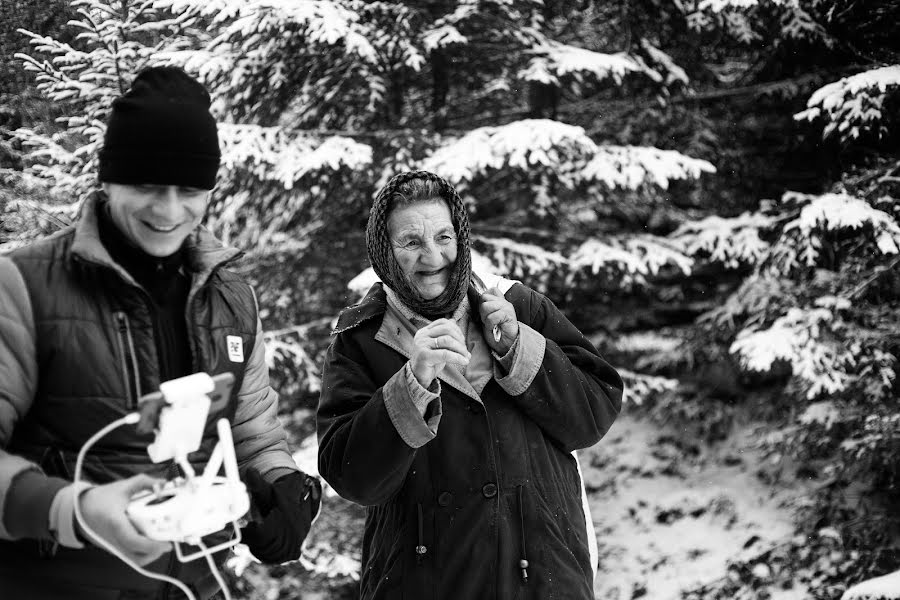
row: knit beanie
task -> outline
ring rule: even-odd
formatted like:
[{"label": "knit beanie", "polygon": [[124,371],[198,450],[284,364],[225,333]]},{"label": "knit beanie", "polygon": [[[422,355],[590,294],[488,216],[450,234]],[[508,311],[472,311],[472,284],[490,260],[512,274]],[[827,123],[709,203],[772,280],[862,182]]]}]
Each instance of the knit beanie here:
[{"label": "knit beanie", "polygon": [[113,102],[102,149],[99,155],[99,181],[112,183],[173,185],[210,189],[214,188],[220,155],[216,123],[209,111],[211,97],[200,83],[177,67],[151,67],[140,72],[127,92]]},{"label": "knit beanie", "polygon": [[[430,319],[440,318],[452,313],[459,305],[467,293],[471,276],[471,259],[469,237],[470,227],[466,208],[454,187],[447,181],[432,173],[424,171],[413,171],[395,175],[377,194],[370,213],[366,230],[366,240],[368,256],[375,272],[385,285],[391,288],[406,305],[418,314]],[[416,179],[423,179],[436,183],[441,197],[448,205],[457,241],[457,255],[446,289],[434,299],[425,299],[408,282],[394,256],[387,225],[390,213],[396,206],[397,197],[403,197],[402,186]]]}]

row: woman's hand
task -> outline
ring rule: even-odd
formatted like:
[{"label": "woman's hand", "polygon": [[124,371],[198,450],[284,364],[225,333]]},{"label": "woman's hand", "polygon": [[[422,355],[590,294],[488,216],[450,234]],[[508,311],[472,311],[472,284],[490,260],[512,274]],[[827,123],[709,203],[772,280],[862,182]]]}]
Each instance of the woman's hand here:
[{"label": "woman's hand", "polygon": [[[119,550],[125,555],[141,566],[147,565],[172,549],[171,543],[150,539],[139,532],[131,522],[125,511],[133,496],[138,492],[152,488],[155,483],[160,484],[164,481],[141,474],[113,483],[93,487],[82,493],[79,499],[82,516],[87,525],[99,536]],[[93,543],[98,543],[82,530],[83,535]]]},{"label": "woman's hand", "polygon": [[[519,335],[519,323],[513,305],[507,300],[498,288],[490,288],[482,294],[479,312],[483,326],[483,334],[490,348],[500,356],[506,355]],[[499,341],[495,336],[495,328],[499,335]]]},{"label": "woman's hand", "polygon": [[443,318],[431,322],[416,333],[410,363],[413,374],[423,387],[428,388],[437,376],[443,371],[447,364],[468,365],[471,356],[465,345],[465,337],[457,324],[449,319]]}]

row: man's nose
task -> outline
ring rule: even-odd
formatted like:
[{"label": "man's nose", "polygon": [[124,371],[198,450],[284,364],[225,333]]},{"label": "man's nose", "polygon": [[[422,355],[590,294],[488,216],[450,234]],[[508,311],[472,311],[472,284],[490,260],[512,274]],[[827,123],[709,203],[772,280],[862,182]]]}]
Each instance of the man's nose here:
[{"label": "man's nose", "polygon": [[181,202],[177,186],[165,186],[154,204],[157,214],[168,217],[180,217],[181,208]]}]

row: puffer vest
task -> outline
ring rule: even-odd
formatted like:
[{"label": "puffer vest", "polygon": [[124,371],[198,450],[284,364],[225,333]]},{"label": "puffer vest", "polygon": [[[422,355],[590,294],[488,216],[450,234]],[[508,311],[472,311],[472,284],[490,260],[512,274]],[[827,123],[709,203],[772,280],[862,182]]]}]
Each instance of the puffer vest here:
[{"label": "puffer vest", "polygon": [[[23,276],[32,303],[39,379],[32,408],[17,425],[7,450],[39,464],[47,474],[72,480],[78,449],[104,426],[137,409],[139,396],[159,390],[160,376],[149,295],[106,253],[97,236],[97,198],[88,200],[79,222],[44,240],[9,254]],[[235,382],[229,398],[211,407],[200,449],[188,456],[195,470],[201,473],[217,441],[216,422],[221,417],[233,420],[246,362],[255,343],[257,317],[255,300],[250,286],[222,267],[239,256],[239,251],[225,248],[207,231],[197,231],[188,240],[189,269],[192,283],[185,309],[193,370],[211,375],[232,372]],[[122,426],[93,444],[84,461],[83,478],[100,485],[141,473],[170,479],[179,472],[173,462],[153,464],[147,452],[153,434],[138,435],[133,426]],[[61,548],[56,552],[37,551],[35,541],[25,540],[17,542],[0,542],[0,560],[15,556],[18,561],[42,554],[46,569],[66,569],[64,555],[84,557],[100,550],[73,551]],[[140,583],[136,590],[155,583],[131,573]],[[124,578],[130,569],[121,563]]]}]

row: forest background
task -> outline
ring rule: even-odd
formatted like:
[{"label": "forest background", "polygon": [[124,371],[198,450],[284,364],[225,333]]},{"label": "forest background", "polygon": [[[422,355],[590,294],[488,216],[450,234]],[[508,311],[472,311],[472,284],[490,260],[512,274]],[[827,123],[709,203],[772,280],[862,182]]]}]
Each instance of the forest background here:
[{"label": "forest background", "polygon": [[[889,0],[636,0],[583,1],[494,0],[387,2],[289,0],[2,0],[0,4],[0,251],[7,251],[72,222],[82,197],[96,185],[96,156],[110,102],[143,66],[175,63],[201,79],[211,90],[225,156],[206,222],[224,241],[246,250],[240,269],[259,292],[270,367],[299,465],[315,470],[314,411],[331,320],[374,281],[366,261],[363,231],[373,193],[393,174],[416,167],[431,170],[454,182],[471,208],[476,267],[521,280],[549,295],[621,371],[628,387],[622,424],[582,457],[601,553],[597,592],[601,598],[839,598],[852,584],[900,569],[898,549],[898,369],[900,264],[900,3]],[[242,598],[353,598],[363,510],[330,494],[303,561],[264,569],[242,551],[230,564],[230,580]],[[713,468],[738,477],[773,510],[744,532],[740,493],[712,495],[689,482],[710,482]],[[675,548],[676,520],[701,537],[722,534],[722,544],[707,548]],[[643,495],[640,479],[658,481],[670,504]],[[690,565],[702,565],[694,578],[664,579]]]}]

